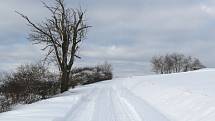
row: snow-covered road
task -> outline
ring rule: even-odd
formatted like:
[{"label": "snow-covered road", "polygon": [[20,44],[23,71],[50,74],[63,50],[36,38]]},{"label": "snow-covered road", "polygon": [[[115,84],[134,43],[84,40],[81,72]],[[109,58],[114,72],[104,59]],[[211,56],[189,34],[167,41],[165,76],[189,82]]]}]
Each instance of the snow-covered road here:
[{"label": "snow-covered road", "polygon": [[91,89],[90,94],[88,94],[81,99],[79,103],[77,108],[72,108],[72,110],[68,112],[66,116],[60,119],[57,120],[60,121],[168,121],[168,119],[163,115],[155,109],[140,98],[136,96],[130,91],[124,87],[119,86],[111,84],[103,84],[105,83],[97,85]]},{"label": "snow-covered road", "polygon": [[56,97],[38,102],[33,104],[18,107],[11,111],[0,114],[0,121],[215,121],[215,69],[209,69],[207,70],[202,70],[194,72],[183,73],[177,74],[144,76],[124,78],[120,78],[85,86],[78,87]]}]

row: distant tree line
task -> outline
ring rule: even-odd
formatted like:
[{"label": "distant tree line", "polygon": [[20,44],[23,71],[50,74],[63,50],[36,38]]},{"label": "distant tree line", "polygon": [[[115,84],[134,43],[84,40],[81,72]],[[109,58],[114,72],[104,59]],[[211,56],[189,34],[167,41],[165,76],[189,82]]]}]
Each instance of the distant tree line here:
[{"label": "distant tree line", "polygon": [[167,54],[164,56],[154,56],[151,61],[153,71],[156,73],[161,74],[167,74],[171,73],[184,72],[196,70],[201,69],[206,67],[200,62],[201,61],[197,58],[195,58],[190,56],[186,56],[182,54],[176,53],[172,53],[174,54]]}]

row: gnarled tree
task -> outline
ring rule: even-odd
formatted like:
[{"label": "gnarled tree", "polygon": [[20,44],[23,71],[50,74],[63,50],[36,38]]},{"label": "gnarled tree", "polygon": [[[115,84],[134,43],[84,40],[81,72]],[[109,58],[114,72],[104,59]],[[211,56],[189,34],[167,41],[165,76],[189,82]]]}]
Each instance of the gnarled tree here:
[{"label": "gnarled tree", "polygon": [[51,12],[51,17],[47,19],[39,24],[32,22],[29,18],[29,17],[24,15],[24,14],[17,12],[19,14],[27,21],[31,28],[32,29],[30,34],[29,35],[30,40],[32,40],[34,44],[41,44],[46,46],[41,50],[48,50],[48,52],[45,59],[53,59],[57,62],[59,69],[61,73],[61,92],[67,91],[69,87],[68,86],[68,82],[70,75],[71,69],[73,65],[75,57],[80,58],[78,55],[76,55],[79,48],[80,43],[86,36],[87,28],[91,27],[87,25],[85,18],[85,12],[84,12],[80,9],[78,9],[66,8],[64,1],[65,0],[55,0],[55,5],[53,6],[49,6],[45,3],[43,1],[43,5]]}]

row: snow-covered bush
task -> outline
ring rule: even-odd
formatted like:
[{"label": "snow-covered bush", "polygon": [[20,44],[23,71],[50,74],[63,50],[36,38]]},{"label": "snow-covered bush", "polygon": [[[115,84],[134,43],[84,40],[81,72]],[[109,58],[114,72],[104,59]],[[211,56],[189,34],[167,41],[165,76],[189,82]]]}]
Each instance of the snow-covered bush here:
[{"label": "snow-covered bush", "polygon": [[113,75],[112,72],[112,68],[110,64],[106,63],[105,64],[99,65],[95,67],[90,67],[76,68],[72,70],[72,74],[71,74],[72,76],[70,78],[70,86],[74,87],[74,86],[78,85],[82,85],[89,84],[101,81],[108,80],[112,79]]},{"label": "snow-covered bush", "polygon": [[9,74],[3,79],[3,83],[1,87],[1,93],[6,99],[11,100],[13,104],[18,103],[22,103],[27,104],[25,103],[30,103],[43,99],[47,98],[59,92],[59,83],[56,76],[51,73],[43,66],[39,64],[34,64],[36,65],[30,64],[32,65],[23,65],[17,68],[16,72]]},{"label": "snow-covered bush", "polygon": [[0,96],[0,113],[3,112],[10,110],[11,105],[11,101],[6,99],[4,96]]}]

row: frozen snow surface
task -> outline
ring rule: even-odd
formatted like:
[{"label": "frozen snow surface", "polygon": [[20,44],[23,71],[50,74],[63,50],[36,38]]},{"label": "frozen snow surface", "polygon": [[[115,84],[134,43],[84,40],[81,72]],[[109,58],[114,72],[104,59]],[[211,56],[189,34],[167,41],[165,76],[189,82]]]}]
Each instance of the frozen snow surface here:
[{"label": "frozen snow surface", "polygon": [[0,121],[215,121],[215,69],[206,69],[198,71],[174,74],[164,75],[140,76],[125,78],[119,78],[86,86],[79,87],[73,90],[71,90],[59,96],[32,104],[18,107],[12,111],[0,114]]}]

